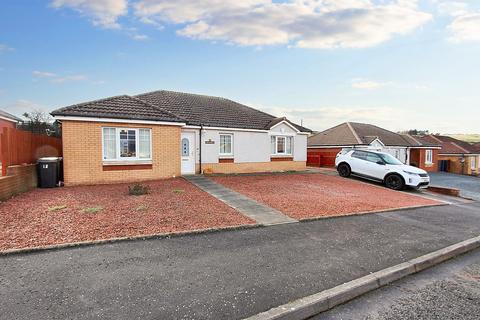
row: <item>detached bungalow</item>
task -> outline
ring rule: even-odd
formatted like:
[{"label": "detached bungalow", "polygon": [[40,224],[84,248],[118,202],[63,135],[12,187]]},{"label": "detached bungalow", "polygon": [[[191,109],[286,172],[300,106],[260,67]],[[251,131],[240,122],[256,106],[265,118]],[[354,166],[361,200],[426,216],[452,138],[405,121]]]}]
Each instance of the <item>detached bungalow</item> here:
[{"label": "detached bungalow", "polygon": [[167,91],[156,91],[135,96],[123,95],[74,105],[55,110],[52,114],[61,124],[62,130],[65,185],[112,183],[157,179],[204,172],[226,173],[263,172],[306,169],[307,139],[310,130],[293,123],[285,118],[279,118],[230,100],[218,97]]},{"label": "detached bungalow", "polygon": [[420,140],[441,145],[438,158],[439,160],[439,170],[458,174],[473,175],[480,175],[480,149],[476,146],[468,143],[448,136],[436,135],[429,135],[416,138]]},{"label": "detached bungalow", "polygon": [[437,158],[440,144],[423,141],[409,135],[400,134],[369,124],[350,122],[346,122],[319,133],[313,135],[308,138],[308,157],[307,164],[313,166],[319,166],[334,167],[336,154],[344,148],[358,148],[371,149],[388,153],[394,156],[405,164],[413,165],[427,171],[437,171]]}]

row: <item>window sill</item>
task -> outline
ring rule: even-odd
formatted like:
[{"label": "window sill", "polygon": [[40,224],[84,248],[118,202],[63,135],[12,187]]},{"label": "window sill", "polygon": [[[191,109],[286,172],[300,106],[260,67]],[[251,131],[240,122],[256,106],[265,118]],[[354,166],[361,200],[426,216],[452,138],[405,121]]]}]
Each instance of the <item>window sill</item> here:
[{"label": "window sill", "polygon": [[234,163],[234,158],[232,157],[220,157],[218,160],[219,163]]},{"label": "window sill", "polygon": [[103,171],[112,171],[133,170],[151,170],[153,166],[152,165],[152,161],[104,161],[103,164],[103,168],[102,166]]},{"label": "window sill", "polygon": [[281,156],[275,155],[277,156],[271,156],[270,159],[272,161],[293,161],[293,156],[291,155]]},{"label": "window sill", "polygon": [[117,165],[121,166],[128,165],[147,165],[152,164],[152,161],[150,160],[109,160],[105,160],[102,162],[104,166],[112,166]]}]

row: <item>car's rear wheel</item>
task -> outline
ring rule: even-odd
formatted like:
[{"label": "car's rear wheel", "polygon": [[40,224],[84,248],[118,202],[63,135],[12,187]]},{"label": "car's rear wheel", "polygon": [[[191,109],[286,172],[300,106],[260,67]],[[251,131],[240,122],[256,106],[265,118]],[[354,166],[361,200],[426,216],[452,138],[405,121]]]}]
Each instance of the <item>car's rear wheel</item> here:
[{"label": "car's rear wheel", "polygon": [[399,191],[399,190],[403,190],[405,187],[405,183],[403,179],[400,175],[396,174],[391,174],[385,178],[385,186],[388,188]]},{"label": "car's rear wheel", "polygon": [[345,163],[340,163],[342,164],[338,165],[337,170],[340,176],[343,177],[349,177],[351,174],[351,169],[349,165]]}]

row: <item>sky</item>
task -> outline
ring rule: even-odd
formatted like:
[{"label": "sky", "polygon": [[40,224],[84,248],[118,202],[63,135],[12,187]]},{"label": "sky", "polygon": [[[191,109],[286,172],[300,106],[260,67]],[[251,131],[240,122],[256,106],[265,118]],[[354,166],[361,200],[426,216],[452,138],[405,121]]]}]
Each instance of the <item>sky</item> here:
[{"label": "sky", "polygon": [[241,0],[1,0],[0,5],[0,109],[19,115],[35,109],[49,111],[72,104],[123,94],[135,94],[162,89],[226,97],[278,116],[285,116],[314,130],[323,130],[346,121],[373,123],[394,131],[413,129],[426,129],[436,133],[480,133],[480,0],[305,0],[301,1]]}]

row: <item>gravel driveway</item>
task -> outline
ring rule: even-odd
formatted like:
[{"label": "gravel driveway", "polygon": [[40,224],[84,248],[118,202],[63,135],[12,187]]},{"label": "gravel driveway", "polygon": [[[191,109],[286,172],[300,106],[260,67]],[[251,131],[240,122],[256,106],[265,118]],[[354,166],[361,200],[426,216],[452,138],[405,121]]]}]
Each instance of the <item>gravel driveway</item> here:
[{"label": "gravel driveway", "polygon": [[429,174],[431,178],[431,184],[435,186],[442,186],[452,188],[460,189],[462,196],[476,200],[480,201],[480,178],[476,177],[442,172],[433,172]]},{"label": "gravel driveway", "polygon": [[440,204],[439,202],[421,197],[391,190],[350,179],[323,174],[279,174],[277,175],[261,175],[217,176],[211,177],[214,181],[278,210],[295,219],[301,219],[325,216],[337,216],[365,212],[400,208],[404,207]]}]

